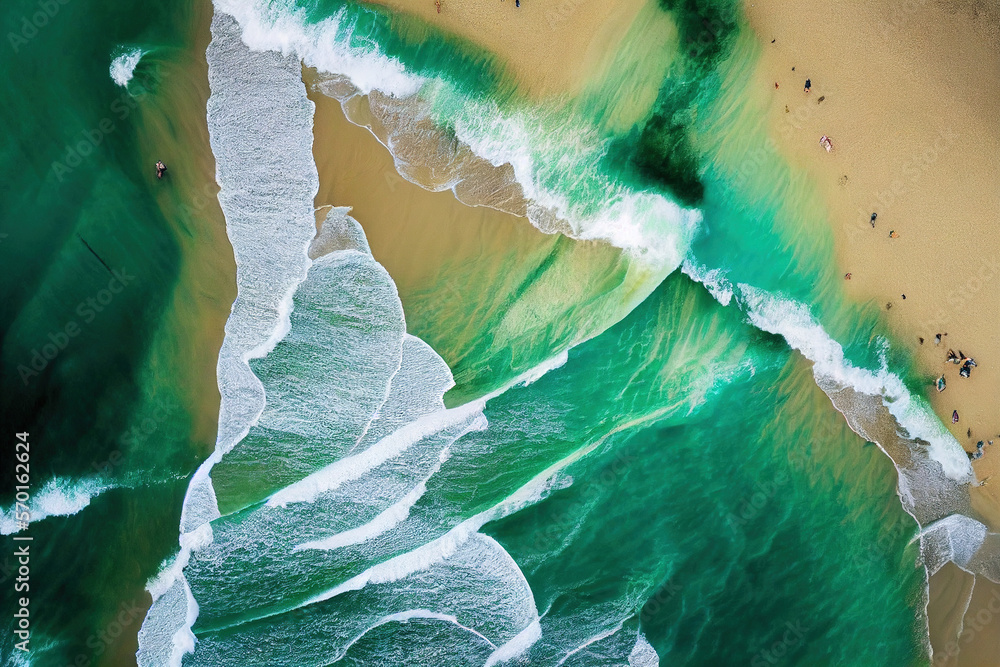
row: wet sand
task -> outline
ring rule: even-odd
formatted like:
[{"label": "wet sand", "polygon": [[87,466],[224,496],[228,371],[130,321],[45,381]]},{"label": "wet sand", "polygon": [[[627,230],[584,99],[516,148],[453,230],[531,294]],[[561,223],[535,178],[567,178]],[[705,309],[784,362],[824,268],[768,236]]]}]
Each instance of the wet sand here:
[{"label": "wet sand", "polygon": [[[151,382],[177,388],[183,404],[177,412],[190,420],[193,466],[215,448],[220,401],[216,369],[226,321],[236,292],[234,255],[226,233],[225,220],[216,198],[215,161],[209,143],[206,109],[209,93],[205,50],[211,38],[209,27],[214,9],[208,0],[192,0],[190,18],[193,47],[185,52],[171,54],[171,60],[160,64],[163,78],[155,96],[142,104],[140,137],[151,184],[159,188],[158,205],[177,238],[184,259],[164,326],[155,339],[151,372],[160,377]],[[145,613],[135,615],[98,664],[135,666],[139,632]],[[126,594],[125,599],[138,601],[146,612],[152,601],[143,587]],[[163,181],[157,184],[153,164],[162,159],[169,169]]]},{"label": "wet sand", "polygon": [[[1000,201],[1000,3],[932,2],[850,5],[780,1],[769,3],[745,3],[748,18],[765,48],[754,82],[768,98],[771,133],[780,154],[811,177],[823,195],[834,233],[840,272],[853,274],[844,287],[850,297],[879,307],[897,340],[909,346],[927,385],[933,408],[968,452],[975,451],[977,441],[997,440],[973,466],[979,480],[990,479],[1000,467],[1000,379],[1000,306],[995,287],[1000,281],[1000,230],[995,223]],[[933,645],[939,650],[956,630],[971,577],[950,566],[933,577],[929,611]],[[979,632],[958,642],[962,652],[947,665],[984,664],[1000,633]],[[1000,479],[972,490],[973,505],[995,530],[1000,530]],[[959,377],[959,366],[944,362],[949,349],[963,352],[979,362],[969,378]],[[980,577],[973,598],[987,595],[996,585]],[[942,393],[932,390],[931,381],[943,374],[948,387]],[[831,137],[835,151],[828,153],[818,143],[822,134]],[[803,92],[805,79],[811,79],[812,91]],[[959,423],[952,424],[952,410],[959,411]],[[873,229],[869,219],[872,212],[878,213]]]},{"label": "wet sand", "polygon": [[[772,132],[779,149],[794,166],[807,170],[826,197],[842,270],[853,275],[845,290],[858,301],[872,301],[880,307],[898,339],[910,347],[929,382],[944,373],[948,389],[929,392],[936,411],[970,452],[978,441],[1000,434],[1000,341],[994,333],[1000,326],[1000,306],[990,286],[1000,279],[1000,231],[993,220],[1000,207],[1000,126],[995,121],[1000,115],[1000,7],[991,15],[972,15],[965,6],[925,3],[909,14],[858,6],[848,10],[781,2],[747,6],[752,27],[767,44],[757,75],[758,85],[770,90]],[[959,378],[959,366],[944,363],[949,348],[965,352],[979,362],[969,379]],[[981,478],[993,473],[989,455],[976,465]],[[829,134],[836,149],[828,154],[817,141]],[[812,93],[803,93],[804,79],[812,79]],[[959,423],[951,427],[952,409],[960,411]],[[869,222],[871,212],[879,213],[874,229]],[[937,333],[945,334],[939,346],[934,341]]]},{"label": "wet sand", "polygon": [[980,667],[996,665],[1000,654],[1000,586],[981,577],[976,577],[963,571],[952,563],[948,563],[930,579],[930,628],[935,657],[933,667]]},{"label": "wet sand", "polygon": [[367,129],[348,121],[339,102],[313,90],[309,95],[316,104],[314,153],[321,185],[316,199],[318,225],[325,216],[325,207],[351,207],[350,215],[364,227],[373,255],[390,273],[400,294],[409,332],[422,338],[449,362],[462,396],[466,399],[531,367],[569,344],[575,343],[581,331],[600,330],[625,313],[633,300],[646,296],[633,290],[638,279],[620,250],[604,243],[575,241],[560,234],[546,234],[533,227],[526,218],[483,206],[470,206],[459,201],[451,190],[432,192],[399,177],[388,149]]},{"label": "wet sand", "polygon": [[496,54],[523,90],[535,96],[578,93],[592,73],[603,68],[643,7],[648,4],[646,0],[627,0],[611,3],[594,0],[555,0],[551,2],[523,0],[520,7],[515,7],[515,0],[440,0],[440,13],[433,0],[374,0],[374,4],[384,5],[405,15],[414,16]]},{"label": "wet sand", "polygon": [[169,368],[156,369],[182,392],[183,410],[192,420],[192,441],[201,447],[200,461],[214,450],[220,400],[216,371],[217,362],[224,335],[224,327],[236,295],[235,262],[226,231],[225,220],[217,199],[218,186],[215,181],[215,160],[210,147],[206,116],[209,91],[205,50],[211,38],[209,27],[214,8],[205,0],[193,0],[191,22],[193,48],[160,65],[165,70],[153,104],[142,105],[141,136],[151,183],[156,180],[152,164],[161,159],[169,168],[163,182],[155,183],[160,209],[177,238],[184,260],[174,293],[172,307],[156,344]]}]

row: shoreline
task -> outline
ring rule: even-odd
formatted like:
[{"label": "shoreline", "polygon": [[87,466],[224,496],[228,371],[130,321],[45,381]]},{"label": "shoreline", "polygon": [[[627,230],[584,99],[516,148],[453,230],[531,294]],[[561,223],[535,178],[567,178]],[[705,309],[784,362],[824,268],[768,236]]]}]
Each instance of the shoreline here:
[{"label": "shoreline", "polygon": [[[215,158],[210,148],[206,111],[209,91],[206,49],[211,39],[210,24],[215,8],[206,0],[193,0],[188,19],[189,43],[180,55],[156,64],[164,74],[153,103],[141,105],[139,141],[144,164],[150,165],[149,180],[157,187],[151,165],[161,158],[170,169],[156,200],[180,247],[183,260],[171,300],[169,314],[156,337],[152,357],[153,386],[162,381],[156,376],[170,375],[182,404],[179,408],[190,421],[187,454],[195,464],[209,455],[215,446],[221,397],[216,370],[226,324],[235,295],[235,262],[224,218],[216,196],[219,189],[215,181]],[[153,602],[143,584],[129,599],[139,598],[141,608],[98,664],[137,665],[138,633]]]},{"label": "shoreline", "polygon": [[[794,168],[802,170],[816,183],[827,209],[841,274],[851,273],[843,288],[851,300],[878,306],[896,342],[907,346],[919,373],[930,380],[944,374],[947,385],[944,392],[926,391],[935,412],[967,452],[975,452],[978,440],[1000,442],[996,397],[1000,391],[1000,344],[990,333],[1000,328],[1000,308],[987,285],[1000,275],[1000,236],[991,217],[1000,209],[1000,163],[993,149],[1000,144],[1000,128],[989,121],[1000,116],[1000,7],[991,15],[970,13],[957,3],[947,6],[920,3],[910,12],[863,6],[848,8],[784,2],[766,5],[744,3],[748,18],[763,47],[754,82],[766,102],[769,127],[779,154]],[[973,665],[997,651],[989,633],[957,634],[970,627],[981,602],[999,586],[950,564],[929,578],[928,620],[935,665]],[[972,506],[995,532],[1000,526],[1000,484],[971,487]],[[1000,455],[986,443],[986,455],[972,465],[979,480],[988,480],[1000,470]],[[970,378],[959,378],[959,367],[944,361],[948,349],[960,350],[978,360]],[[816,143],[821,135],[830,135],[836,149],[829,154]],[[792,117],[797,121],[792,132],[777,132]],[[803,92],[804,79],[811,78],[812,92]],[[952,410],[959,411],[959,422],[952,425]],[[877,212],[874,228],[868,218]]]},{"label": "shoreline", "polygon": [[[596,332],[618,320],[638,293],[644,273],[633,265],[622,250],[604,242],[574,240],[557,233],[542,233],[526,218],[486,205],[466,205],[450,188],[433,192],[400,177],[392,154],[372,131],[349,120],[338,100],[315,89],[315,70],[303,69],[309,97],[315,103],[313,152],[321,182],[315,201],[318,225],[326,207],[350,207],[350,215],[362,225],[374,258],[385,267],[396,284],[406,316],[407,330],[425,341],[447,361],[455,376],[456,387],[446,400],[469,400],[493,389],[578,341],[582,332]],[[487,202],[494,198],[489,187],[505,185],[500,178],[473,193]],[[351,99],[352,115],[364,117],[365,98]],[[495,179],[496,175],[471,163],[476,174]],[[503,200],[504,207],[517,209],[517,195]]]},{"label": "shoreline", "polygon": [[429,25],[466,40],[496,56],[509,75],[533,97],[579,93],[593,70],[602,68],[615,52],[613,46],[622,40],[648,0],[628,0],[619,4],[603,3],[592,0],[563,0],[554,7],[527,0],[518,7],[514,0],[498,3],[484,3],[473,0],[440,0],[440,10],[433,0],[414,3],[403,0],[371,0],[372,4],[385,7],[395,15],[417,18]]},{"label": "shoreline", "polygon": [[150,165],[161,158],[169,166],[168,181],[158,194],[159,207],[175,234],[184,259],[172,299],[171,316],[161,337],[168,338],[159,345],[170,347],[170,356],[183,362],[178,367],[185,412],[193,418],[191,440],[201,446],[199,461],[214,450],[221,398],[216,375],[216,368],[231,307],[236,295],[236,266],[223,215],[217,199],[215,158],[210,146],[206,114],[209,91],[206,49],[211,38],[209,27],[214,10],[210,1],[194,0],[190,19],[191,45],[179,59],[169,61],[170,70],[156,93],[157,106],[143,107],[141,149]]},{"label": "shoreline", "polygon": [[[936,44],[921,64],[910,51],[898,56],[872,34],[880,29],[863,8],[835,21],[828,12],[750,7],[750,21],[760,37],[773,34],[776,44],[767,44],[757,73],[757,86],[771,88],[774,79],[786,85],[772,94],[769,111],[772,130],[785,118],[785,105],[803,117],[795,132],[773,133],[779,151],[793,167],[803,169],[817,184],[827,204],[841,270],[853,276],[843,287],[854,301],[878,304],[895,338],[909,348],[920,372],[930,380],[945,374],[947,390],[927,393],[937,414],[967,451],[974,451],[976,441],[1000,435],[1000,426],[991,397],[1000,392],[1000,348],[988,333],[1000,327],[1000,307],[983,286],[994,273],[1000,275],[1000,238],[988,214],[1000,208],[1000,191],[993,185],[1000,177],[1000,163],[989,148],[1000,144],[1000,129],[987,127],[982,118],[1000,114],[1000,104],[972,89],[972,80],[991,78],[996,100],[1000,100],[1000,64],[993,64],[997,77],[956,76],[952,86],[925,90],[924,82],[931,78],[944,44]],[[921,36],[935,24],[940,42],[958,34],[965,19],[926,7],[901,27]],[[957,366],[945,363],[946,352],[953,347],[978,359],[970,379],[959,378]],[[833,44],[842,30],[864,45],[851,60]],[[981,479],[1000,469],[995,457],[986,456],[974,465]],[[831,136],[836,146],[834,153],[823,152],[816,142],[822,133]],[[809,44],[816,31],[801,28],[821,23],[828,37]],[[875,71],[877,63],[883,70],[869,82],[856,71]],[[803,93],[801,80],[812,78],[812,93]],[[960,411],[959,424],[950,424],[953,409]],[[867,218],[871,212],[879,213],[874,229]],[[981,41],[982,51],[990,51],[990,41]],[[934,344],[936,333],[942,333],[942,344]],[[974,244],[953,241],[976,238]],[[979,66],[989,68],[984,56]],[[985,113],[974,105],[982,101]],[[810,106],[821,96],[824,103]]]}]

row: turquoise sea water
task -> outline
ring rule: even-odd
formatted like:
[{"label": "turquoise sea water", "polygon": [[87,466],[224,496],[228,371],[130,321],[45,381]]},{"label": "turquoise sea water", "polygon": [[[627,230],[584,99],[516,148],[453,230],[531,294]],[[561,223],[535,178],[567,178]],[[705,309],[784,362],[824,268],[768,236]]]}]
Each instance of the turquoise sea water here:
[{"label": "turquoise sea water", "polygon": [[[167,89],[196,55],[209,13],[205,6],[126,6],[70,0],[25,43],[11,42],[0,70],[13,101],[0,112],[14,134],[4,149],[0,254],[19,279],[4,283],[3,424],[32,432],[33,524],[20,532],[13,517],[14,482],[5,470],[3,533],[32,535],[32,653],[18,652],[8,631],[0,645],[9,664],[67,665],[80,656],[94,664],[283,665],[810,665],[927,663],[925,560],[953,556],[915,538],[921,525],[967,509],[968,462],[923,402],[904,352],[884,334],[876,312],[843,299],[834,267],[832,239],[810,186],[773,152],[746,84],[760,49],[732,2],[664,2],[644,10],[674,24],[669,36],[638,26],[627,35],[616,66],[573,99],[527,100],[492,56],[469,44],[356,3],[219,0],[207,60],[209,145],[198,145],[173,123]],[[559,249],[541,261],[495,256],[494,283],[472,282],[470,266],[449,266],[445,280],[402,295],[365,240],[365,220],[329,210],[315,243],[312,106],[301,78],[301,61],[318,70],[327,89],[368,104],[397,148],[429,121],[437,134],[513,174],[524,222],[621,256],[597,267]],[[213,154],[238,287],[216,371],[222,401],[216,448],[196,437],[184,351],[207,335],[177,295],[213,290],[203,275],[183,272],[185,253],[209,240],[210,215],[181,184],[167,191],[149,174],[150,144],[176,147],[178,172],[197,150]],[[844,408],[845,390],[901,427],[896,462],[852,430],[874,429],[871,412]],[[472,327],[441,321],[434,296],[457,285],[486,303]],[[77,319],[81,332],[24,382],[34,351]],[[399,172],[429,188],[450,187],[419,169],[442,156],[397,152]],[[95,127],[102,141],[66,175],[55,165]],[[10,3],[3,24],[15,35],[33,4]],[[112,294],[91,319],[77,305]],[[115,270],[137,276],[112,293]]]},{"label": "turquoise sea water", "polygon": [[[191,324],[190,316],[173,299],[185,289],[181,282],[183,235],[191,240],[205,237],[191,218],[166,214],[176,201],[157,187],[144,146],[161,117],[163,79],[193,49],[191,6],[143,7],[134,4],[75,2],[51,3],[9,2],[0,9],[4,37],[0,57],[0,78],[8,95],[1,112],[6,134],[1,153],[0,256],[10,275],[3,280],[2,316],[3,345],[0,401],[5,440],[3,473],[4,536],[14,533],[14,432],[30,433],[31,537],[30,589],[15,592],[14,542],[5,536],[3,580],[4,615],[3,664],[28,657],[15,649],[10,618],[19,596],[30,593],[33,663],[65,665],[77,658],[103,661],[133,641],[148,600],[144,581],[176,547],[176,527],[188,478],[212,443],[195,441],[182,368],[175,351],[187,345],[178,330]],[[128,90],[111,79],[112,60],[134,47],[147,51]],[[184,131],[175,127],[176,146],[182,143]]]}]

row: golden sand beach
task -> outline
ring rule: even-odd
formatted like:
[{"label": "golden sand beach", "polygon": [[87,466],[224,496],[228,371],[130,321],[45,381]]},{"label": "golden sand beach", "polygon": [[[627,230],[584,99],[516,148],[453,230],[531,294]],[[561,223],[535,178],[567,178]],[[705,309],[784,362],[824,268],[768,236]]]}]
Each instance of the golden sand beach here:
[{"label": "golden sand beach", "polygon": [[[163,82],[153,98],[156,103],[141,106],[143,150],[149,167],[148,178],[155,180],[153,164],[161,159],[168,165],[168,175],[160,187],[159,207],[182,247],[183,262],[166,327],[158,333],[152,371],[169,377],[182,392],[183,412],[192,418],[190,438],[202,451],[199,458],[206,456],[214,447],[218,424],[220,397],[215,370],[226,323],[235,293],[235,261],[226,233],[225,220],[216,198],[215,161],[209,143],[205,108],[210,94],[205,51],[211,37],[209,28],[213,11],[210,1],[195,1],[189,27],[194,45],[187,58],[164,63]],[[117,640],[109,646],[104,664],[136,665],[137,635],[145,615],[135,615]],[[153,602],[146,590],[135,590],[128,597],[147,607]]]},{"label": "golden sand beach", "polygon": [[168,328],[160,333],[158,346],[170,351],[165,354],[184,363],[157,371],[175,376],[186,400],[185,413],[193,417],[191,440],[203,446],[205,455],[214,448],[220,398],[216,374],[216,364],[231,306],[236,294],[234,257],[226,232],[225,220],[216,196],[215,160],[210,148],[206,115],[209,91],[205,50],[211,38],[209,29],[213,9],[211,3],[198,0],[194,5],[190,25],[194,47],[186,58],[163,63],[162,82],[156,92],[153,104],[144,104],[141,108],[143,151],[149,166],[148,179],[155,180],[153,164],[162,159],[168,167],[168,175],[159,188],[158,204],[180,245],[184,261],[174,294]]},{"label": "golden sand beach", "polygon": [[[952,409],[961,415],[951,430],[970,451],[978,439],[994,438],[1000,430],[996,409],[1000,378],[1000,353],[994,333],[1000,325],[1000,306],[989,287],[1000,277],[1000,238],[995,220],[1000,207],[1000,125],[990,120],[1000,117],[1000,59],[989,56],[1000,51],[997,14],[973,16],[958,6],[950,10],[928,3],[902,15],[861,6],[850,9],[755,3],[747,5],[749,18],[762,41],[776,40],[766,48],[756,76],[761,87],[772,89],[772,125],[786,127],[785,107],[798,117],[795,132],[774,132],[776,143],[792,164],[808,171],[825,195],[836,236],[839,263],[853,278],[844,288],[859,301],[874,300],[883,310],[899,340],[910,345],[930,380],[944,373],[948,389],[931,396],[938,414],[950,426]],[[943,363],[949,348],[965,352],[980,363],[968,379],[959,377],[957,365]],[[827,154],[817,142],[822,135],[830,136],[836,149]],[[812,93],[802,92],[805,79],[812,80]],[[879,214],[873,228],[869,220],[872,212]]]},{"label": "golden sand beach", "polygon": [[[989,480],[1000,468],[1000,361],[1000,306],[995,287],[1000,279],[1000,156],[1000,6],[996,3],[928,2],[851,5],[781,1],[745,3],[748,18],[765,48],[754,82],[770,96],[770,123],[777,148],[793,166],[805,170],[823,193],[834,232],[841,271],[852,275],[846,292],[859,301],[872,301],[880,306],[896,338],[909,345],[928,382],[944,374],[947,387],[941,394],[927,388],[936,412],[970,453],[979,441],[997,441],[974,466],[978,479]],[[938,665],[986,665],[996,656],[996,632],[964,632],[997,585],[963,572],[950,564],[931,579],[930,628]],[[1000,529],[1000,484],[973,488],[973,504],[994,530]],[[949,348],[977,359],[970,378],[959,377],[959,366],[945,362]],[[829,136],[835,149],[828,153],[818,143],[821,136]],[[952,410],[958,410],[959,422],[952,424]],[[811,92],[804,92],[805,79],[811,79]]]},{"label": "golden sand beach", "polygon": [[[374,257],[387,269],[397,286],[406,315],[408,331],[422,338],[447,360],[459,385],[473,381],[479,373],[498,377],[527,370],[529,349],[517,343],[538,338],[541,326],[554,352],[576,341],[579,328],[603,328],[624,314],[642,294],[635,291],[644,279],[617,248],[601,242],[572,240],[560,234],[541,233],[526,218],[485,206],[468,206],[450,190],[432,192],[399,177],[391,154],[368,129],[348,121],[338,101],[310,88],[310,96],[316,104],[314,154],[321,181],[316,203],[320,223],[328,206],[351,207],[350,215],[364,227]],[[568,314],[580,303],[585,304],[584,313],[599,300],[608,307],[593,307],[589,322]],[[509,208],[517,208],[513,194],[504,201]],[[314,81],[315,72],[306,71],[306,81]]]}]

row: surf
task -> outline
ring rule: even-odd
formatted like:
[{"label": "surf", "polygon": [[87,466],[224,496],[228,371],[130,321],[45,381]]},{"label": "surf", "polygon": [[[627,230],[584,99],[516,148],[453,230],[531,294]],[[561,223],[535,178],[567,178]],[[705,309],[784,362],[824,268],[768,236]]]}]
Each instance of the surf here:
[{"label": "surf", "polygon": [[[702,350],[678,362],[691,386],[666,390],[668,404],[641,409],[563,452],[554,446],[526,481],[515,476],[486,500],[463,506],[450,499],[442,515],[432,504],[448,497],[447,481],[468,483],[461,465],[484,455],[473,448],[509,422],[490,418],[513,394],[579,368],[574,362],[636,312],[682,265],[702,227],[702,213],[653,188],[623,182],[606,169],[611,143],[592,119],[556,108],[534,110],[471,95],[443,72],[412,72],[361,30],[357,7],[318,18],[297,7],[225,0],[218,3],[209,62],[216,66],[209,111],[224,206],[237,258],[240,287],[219,366],[224,399],[217,450],[194,477],[185,504],[180,553],[164,582],[150,586],[160,593],[140,642],[143,665],[168,654],[173,665],[190,651],[211,665],[236,647],[248,647],[257,628],[276,627],[288,638],[370,596],[379,614],[351,619],[324,650],[338,660],[387,622],[420,618],[472,628],[487,646],[467,649],[489,664],[548,649],[545,620],[518,560],[482,531],[536,505],[544,506],[575,483],[568,471],[607,453],[608,443],[699,413],[717,394],[760,373],[768,357],[730,339],[688,341],[684,351]],[[646,269],[623,308],[555,349],[537,367],[499,380],[500,389],[456,407],[444,408],[444,392],[454,384],[444,360],[408,333],[391,278],[371,258],[361,229],[344,211],[330,210],[318,234],[335,239],[332,252],[320,253],[305,211],[316,189],[307,143],[309,108],[296,69],[300,59],[329,77],[317,82],[390,150],[413,137],[418,127],[449,128],[465,158],[458,167],[428,176],[415,156],[393,153],[399,174],[431,190],[451,190],[460,201],[522,214],[538,229],[579,240],[610,242]],[[874,398],[912,435],[929,445],[907,449],[918,463],[899,472],[903,506],[923,523],[939,510],[965,511],[962,485],[971,481],[971,470],[920,400],[886,364],[873,370],[856,366],[801,302],[743,282],[728,283],[725,267],[687,265],[683,271],[760,332],[777,335],[811,362],[815,380],[860,434],[868,433],[839,398],[845,389]],[[260,174],[309,175],[278,194],[299,213],[293,239],[287,229],[251,230],[250,220],[258,213],[233,194],[236,169],[249,161],[222,138],[239,142],[235,109],[255,108],[259,118],[295,118],[295,164],[282,169],[272,154],[256,153]],[[313,311],[333,312],[372,322],[392,321],[374,355],[354,358],[369,366],[358,410],[330,413],[317,399],[334,391],[303,393],[290,378],[325,381],[299,365],[298,353],[329,332]],[[424,576],[449,587],[472,553],[504,566],[498,570],[520,594],[493,616],[474,597],[434,598],[442,607],[406,600],[410,611],[394,608],[392,584],[422,582]],[[280,601],[269,588],[238,597],[239,556],[231,544],[254,543],[262,563],[277,565],[273,581],[297,587]],[[268,108],[239,88],[239,72],[250,63],[274,76],[266,79],[293,108]],[[400,390],[414,356],[438,370],[412,412]],[[345,497],[361,506],[325,536],[300,513],[308,510],[334,513]],[[473,171],[514,185],[514,194],[498,200],[476,191]],[[636,619],[624,616],[575,644],[579,650],[613,639]],[[644,665],[655,651],[637,630],[628,661]],[[267,527],[279,517],[303,539],[289,540]],[[274,244],[288,270],[275,276],[267,260]],[[338,281],[346,275],[379,287],[366,294]],[[358,112],[361,95],[380,123],[366,123]],[[927,545],[943,531],[968,527],[953,520],[928,533]],[[482,628],[452,613],[466,603]],[[273,455],[262,481],[247,474]],[[943,505],[926,505],[941,488],[950,494]],[[338,368],[346,382],[363,382],[346,366]],[[969,546],[947,552],[969,564]],[[233,587],[213,593],[206,582],[221,580]],[[637,378],[661,360],[652,358],[631,374]],[[381,486],[388,496],[361,500]],[[255,320],[247,303],[269,314]],[[338,298],[355,298],[346,312]],[[340,285],[342,294],[329,295],[330,285]],[[331,448],[313,446],[324,437]],[[302,570],[308,580],[292,580]]]}]

